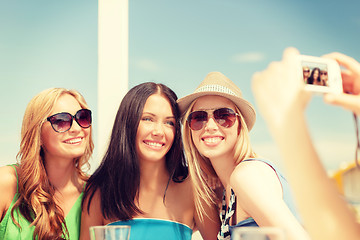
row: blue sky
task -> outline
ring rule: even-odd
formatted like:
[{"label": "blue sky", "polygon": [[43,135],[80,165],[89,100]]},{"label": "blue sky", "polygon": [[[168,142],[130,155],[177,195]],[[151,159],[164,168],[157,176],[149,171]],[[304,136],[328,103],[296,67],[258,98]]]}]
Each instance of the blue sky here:
[{"label": "blue sky", "polygon": [[[320,1],[212,0],[180,1],[168,0],[130,0],[129,5],[129,87],[148,81],[160,82],[169,86],[181,97],[192,92],[210,71],[221,71],[242,89],[244,95],[251,103],[255,104],[251,89],[251,77],[254,72],[263,70],[271,61],[280,60],[283,50],[289,46],[295,46],[302,54],[318,56],[337,50],[360,60],[360,17],[358,13],[360,4],[353,1]],[[84,95],[95,115],[94,128],[96,138],[96,110],[102,106],[97,106],[97,1],[92,0],[32,1],[7,1],[0,2],[0,91],[0,165],[13,163],[19,147],[19,138],[23,113],[29,100],[38,92],[49,87],[64,87],[77,89]],[[353,161],[355,153],[355,135],[352,115],[343,109],[325,105],[320,96],[315,96],[310,103],[306,113],[311,133],[320,156],[328,169],[335,169],[343,161]],[[254,149],[260,154],[276,162],[280,158],[262,118],[258,113],[257,123],[251,133],[251,139]],[[98,159],[95,151],[92,165],[96,166]]]}]

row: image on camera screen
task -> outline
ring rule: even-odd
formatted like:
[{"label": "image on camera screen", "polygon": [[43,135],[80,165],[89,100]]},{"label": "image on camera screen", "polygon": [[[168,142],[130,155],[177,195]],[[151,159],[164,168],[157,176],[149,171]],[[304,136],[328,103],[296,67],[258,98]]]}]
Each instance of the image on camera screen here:
[{"label": "image on camera screen", "polygon": [[303,75],[304,82],[311,85],[328,87],[329,86],[328,71],[328,65],[324,63],[320,63],[307,61],[302,61],[301,63],[302,67]]}]

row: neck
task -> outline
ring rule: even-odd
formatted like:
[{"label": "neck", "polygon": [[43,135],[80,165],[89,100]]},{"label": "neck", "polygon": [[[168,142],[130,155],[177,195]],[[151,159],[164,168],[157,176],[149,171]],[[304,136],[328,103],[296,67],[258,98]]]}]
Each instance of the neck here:
[{"label": "neck", "polygon": [[165,161],[161,161],[163,162],[149,163],[142,163],[140,166],[140,187],[144,189],[155,190],[159,190],[163,191],[169,179],[169,174],[167,170],[165,165]]},{"label": "neck", "polygon": [[46,159],[45,164],[45,166],[49,180],[56,190],[60,192],[68,187],[73,186],[80,187],[80,189],[82,184],[81,184],[78,178],[78,175],[76,171],[74,162],[73,160],[69,161],[65,161],[60,159],[50,159],[52,160]]},{"label": "neck", "polygon": [[224,155],[218,158],[211,158],[210,161],[211,162],[213,167],[223,186],[226,188],[230,185],[230,177],[232,173],[235,168],[235,162],[234,164],[233,154],[230,154],[226,156]]}]

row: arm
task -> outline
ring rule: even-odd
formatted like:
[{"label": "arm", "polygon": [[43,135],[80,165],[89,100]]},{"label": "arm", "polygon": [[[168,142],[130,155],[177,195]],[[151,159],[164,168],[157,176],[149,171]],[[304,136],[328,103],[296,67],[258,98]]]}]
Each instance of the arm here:
[{"label": "arm", "polygon": [[9,207],[16,193],[17,181],[16,175],[14,169],[10,166],[3,166],[5,167],[0,167],[0,197],[0,222],[1,222]]},{"label": "arm", "polygon": [[[248,162],[244,162],[237,166],[231,175],[230,180],[230,184],[234,191],[237,197],[237,204],[245,213],[253,218],[260,227],[270,226],[284,229],[287,235],[287,239],[296,240],[310,239],[307,234],[285,203],[282,198],[283,194],[280,182],[274,170],[268,165],[259,161],[250,161]],[[247,216],[244,214],[243,218]]]},{"label": "arm", "polygon": [[83,240],[88,240],[90,239],[89,228],[92,226],[97,226],[104,225],[104,219],[101,210],[101,202],[100,193],[98,190],[94,195],[90,204],[90,206],[89,213],[87,210],[89,202],[87,201],[90,199],[86,198],[84,201],[84,205],[82,207],[81,224],[80,239]]},{"label": "arm", "polygon": [[203,205],[205,210],[206,215],[204,214],[203,213],[203,218],[201,221],[197,213],[197,211],[194,211],[195,217],[194,215],[195,223],[197,228],[200,232],[201,235],[204,240],[215,240],[217,239],[217,235],[220,229],[220,225],[219,210],[215,206],[211,208],[209,207],[204,203]]},{"label": "arm", "polygon": [[268,125],[269,129],[277,144],[280,150],[289,181],[294,192],[295,199],[306,228],[313,240],[349,239],[358,239],[360,235],[360,228],[345,202],[340,196],[327,175],[313,146],[306,124],[304,114],[304,109],[309,99],[309,93],[303,91],[303,83],[293,75],[294,71],[295,63],[294,57],[299,54],[297,50],[292,48],[285,51],[282,62],[272,63],[263,73],[256,73],[253,77],[253,91],[259,108]]}]

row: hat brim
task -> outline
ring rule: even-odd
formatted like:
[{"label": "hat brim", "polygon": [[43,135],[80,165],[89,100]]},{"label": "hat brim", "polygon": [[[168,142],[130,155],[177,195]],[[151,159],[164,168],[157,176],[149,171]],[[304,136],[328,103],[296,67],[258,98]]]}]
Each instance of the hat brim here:
[{"label": "hat brim", "polygon": [[194,101],[198,98],[204,96],[221,96],[226,98],[232,101],[239,109],[246,123],[248,130],[250,131],[254,125],[256,120],[256,115],[255,111],[253,107],[249,102],[242,98],[232,95],[225,93],[209,91],[208,92],[204,91],[206,92],[201,92],[193,93],[179,99],[178,100],[178,105],[182,116],[183,116],[193,101]]}]

